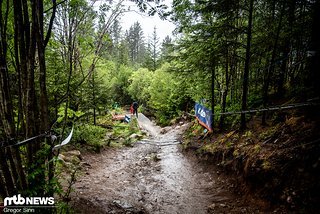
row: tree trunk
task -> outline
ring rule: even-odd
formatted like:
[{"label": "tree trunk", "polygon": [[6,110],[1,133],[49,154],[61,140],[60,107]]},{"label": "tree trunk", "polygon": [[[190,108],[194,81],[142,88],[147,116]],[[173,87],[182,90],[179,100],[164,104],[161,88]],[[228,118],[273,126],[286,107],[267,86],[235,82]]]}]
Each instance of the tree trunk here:
[{"label": "tree trunk", "polygon": [[19,178],[19,182],[22,190],[23,190],[27,189],[28,185],[27,184],[27,180],[26,175],[23,169],[22,162],[22,160],[20,152],[18,148],[11,148],[11,152],[15,161],[15,164]]},{"label": "tree trunk", "polygon": [[313,20],[312,31],[310,49],[310,55],[311,53],[310,62],[310,75],[312,79],[311,80],[314,91],[314,96],[319,96],[320,92],[320,30],[318,24],[319,26],[320,20],[320,0],[316,0],[314,4],[314,9]]},{"label": "tree trunk", "polygon": [[3,174],[4,178],[4,183],[7,185],[5,185],[7,196],[12,196],[15,192],[15,187],[13,182],[11,172],[10,174],[9,166],[6,159],[5,154],[1,148],[0,150],[0,168]]},{"label": "tree trunk", "polygon": [[5,152],[6,158],[9,163],[9,167],[11,172],[13,182],[16,190],[21,190],[21,185],[20,185],[18,180],[19,180],[18,174],[15,166],[15,162],[14,162],[10,148],[6,148],[4,152]]},{"label": "tree trunk", "polygon": [[[225,73],[225,89],[226,90],[222,91],[222,113],[224,113],[226,109],[226,103],[228,91],[229,85],[229,63],[228,48],[226,48],[226,56]],[[224,116],[226,116],[222,114],[221,116],[220,114],[219,128],[222,129],[223,129],[224,123]]]},{"label": "tree trunk", "polygon": [[0,170],[0,197],[3,199],[8,196],[7,192],[6,191],[6,184],[4,182],[2,173]]},{"label": "tree trunk", "polygon": [[39,69],[40,75],[39,73],[40,93],[40,111],[41,129],[41,133],[42,133],[49,130],[49,121],[48,117],[49,113],[48,108],[48,101],[46,85],[46,75],[45,54],[44,34],[43,29],[43,8],[42,1],[37,1],[39,2],[36,8],[37,26],[38,30],[37,28],[36,35],[38,52],[39,64]]},{"label": "tree trunk", "polygon": [[[248,92],[249,74],[250,60],[251,54],[250,50],[251,46],[252,30],[253,14],[253,6],[254,0],[250,0],[249,13],[248,21],[247,34],[246,56],[245,61],[245,65],[243,77],[243,82],[242,101],[242,111],[248,110],[247,109],[247,100]],[[241,123],[240,127],[243,131],[246,127],[246,122],[245,113],[241,113]]]},{"label": "tree trunk", "polygon": [[214,92],[215,86],[214,80],[215,82],[215,68],[214,63],[212,58],[211,64],[212,62],[211,73],[211,101],[212,116],[212,120],[211,127],[213,131],[215,114],[214,108],[215,106],[215,96]]},{"label": "tree trunk", "polygon": [[5,14],[5,17],[3,17],[3,10],[5,11],[2,7],[2,1],[0,7],[0,38],[1,36],[0,45],[0,117],[7,140],[8,139],[15,137],[15,130],[13,112],[13,108],[12,99],[10,91],[11,87],[9,80],[9,76],[7,62],[6,58],[7,54],[7,21],[3,19],[7,19],[9,7],[9,2],[8,0]]},{"label": "tree trunk", "polygon": [[[263,107],[266,108],[268,103],[268,98],[269,100],[268,94],[271,77],[274,72],[275,68],[275,61],[277,50],[280,33],[282,26],[282,20],[285,6],[284,8],[284,2],[280,13],[280,19],[278,24],[274,42],[273,47],[270,63],[270,64],[268,67],[266,76],[263,87]],[[262,125],[266,125],[266,116],[267,112],[265,110],[262,115]]]},{"label": "tree trunk", "polygon": [[289,15],[288,20],[288,24],[289,30],[288,28],[289,34],[286,36],[285,41],[285,42],[282,48],[282,53],[283,51],[282,57],[284,58],[281,64],[280,74],[278,79],[277,86],[277,93],[278,97],[283,97],[284,95],[284,86],[287,74],[288,65],[290,49],[291,40],[292,34],[292,30],[295,18],[295,12],[296,4],[296,0],[292,0],[288,1],[288,11]]},{"label": "tree trunk", "polygon": [[93,106],[93,124],[96,125],[96,98],[95,89],[96,91],[95,86],[95,73],[93,69],[92,76],[92,90]]},{"label": "tree trunk", "polygon": [[[0,5],[0,55],[0,123],[2,127],[4,134],[0,139],[8,142],[15,137],[15,128],[12,99],[10,91],[11,87],[9,79],[9,75],[6,56],[7,56],[7,26],[9,6],[9,0],[6,3],[6,8],[2,8],[5,3],[1,2]],[[1,182],[6,184],[6,193],[10,195],[13,193],[15,188],[19,188],[20,187],[14,184],[17,184],[19,179],[17,171],[14,160],[11,153],[11,149],[6,149],[1,146],[0,161],[1,169],[4,176],[4,181]],[[10,166],[7,161],[7,160],[9,160]]]}]

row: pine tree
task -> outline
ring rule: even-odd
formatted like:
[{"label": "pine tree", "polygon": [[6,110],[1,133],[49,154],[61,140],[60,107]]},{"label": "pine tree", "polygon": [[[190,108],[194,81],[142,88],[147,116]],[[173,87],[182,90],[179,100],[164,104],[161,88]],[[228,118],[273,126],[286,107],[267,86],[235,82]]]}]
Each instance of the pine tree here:
[{"label": "pine tree", "polygon": [[145,49],[144,44],[144,37],[142,28],[140,23],[139,22],[135,22],[130,28],[129,31],[126,31],[125,35],[128,45],[129,49],[129,53],[130,59],[132,64],[139,64],[143,62]]}]

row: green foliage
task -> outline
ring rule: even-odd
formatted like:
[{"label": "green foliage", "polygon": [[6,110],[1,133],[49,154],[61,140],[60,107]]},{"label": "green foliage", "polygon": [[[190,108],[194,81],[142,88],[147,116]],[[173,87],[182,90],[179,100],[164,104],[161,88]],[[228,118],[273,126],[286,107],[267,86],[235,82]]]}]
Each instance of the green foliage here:
[{"label": "green foliage", "polygon": [[[27,178],[30,183],[27,189],[24,189],[22,193],[23,194],[36,197],[41,196],[55,194],[60,194],[63,190],[61,183],[56,176],[52,178],[49,180],[45,180],[45,178],[48,178],[48,173],[49,164],[53,164],[55,166],[55,175],[57,175],[59,169],[57,169],[59,165],[59,160],[55,157],[48,161],[49,154],[52,153],[52,148],[47,142],[43,142],[42,147],[36,154],[36,159],[33,164],[28,166],[28,171]],[[21,149],[24,150],[23,146]]]},{"label": "green foliage", "polygon": [[183,143],[184,148],[187,148],[189,144],[195,141],[195,136],[197,140],[198,138],[198,136],[202,134],[204,129],[198,122],[199,121],[194,121],[191,126],[188,127],[184,134],[184,138]]},{"label": "green foliage", "polygon": [[184,97],[184,89],[178,78],[176,78],[175,74],[170,72],[170,64],[164,64],[161,68],[155,71],[153,77],[149,90],[150,90],[150,94],[149,105],[156,110],[155,114],[162,125],[168,123],[171,118],[177,114]]},{"label": "green foliage", "polygon": [[161,68],[153,72],[149,71],[148,69],[142,68],[132,73],[130,79],[130,84],[128,88],[128,92],[132,98],[138,100],[141,106],[143,105],[144,107],[148,106],[152,108],[159,124],[164,125],[168,125],[173,117],[177,116],[181,110],[184,110],[184,102],[188,96],[186,92],[187,87],[184,83],[184,79],[175,74],[171,72],[171,65],[168,63],[164,63]]},{"label": "green foliage", "polygon": [[254,107],[261,107],[262,105],[263,100],[262,99],[261,95],[256,92],[255,93],[251,93],[249,97],[248,98],[248,105]]},{"label": "green foliage", "polygon": [[[293,95],[290,91],[300,91],[311,96],[312,92],[308,90],[303,80],[307,75],[308,71],[303,66],[309,64],[304,61],[307,57],[301,45],[310,39],[311,30],[301,31],[312,23],[312,10],[301,11],[297,9],[298,3],[294,1],[288,2],[279,2],[261,1],[253,3],[253,24],[250,53],[246,56],[247,32],[250,1],[240,1],[227,4],[223,1],[200,1],[178,0],[174,2],[173,13],[173,18],[176,22],[180,38],[176,41],[175,50],[171,55],[171,63],[175,65],[174,69],[179,75],[184,76],[184,84],[188,85],[187,90],[188,95],[194,102],[204,98],[211,101],[214,96],[216,113],[220,113],[222,109],[223,98],[222,94],[227,92],[226,103],[226,110],[241,111],[244,66],[250,54],[249,78],[247,103],[247,109],[270,105],[272,99],[267,99],[275,94],[279,97],[284,97],[284,88],[292,96],[297,97],[297,92]],[[232,125],[238,124],[238,116],[225,116],[225,123]],[[292,72],[291,68],[299,70],[296,77],[286,77]],[[214,95],[211,91],[211,75],[214,70]],[[215,117],[216,124],[221,118]],[[293,63],[298,57],[297,64]]]},{"label": "green foliage", "polygon": [[229,148],[233,146],[235,144],[231,141],[227,141],[225,145],[227,149],[228,148]]},{"label": "green foliage", "polygon": [[114,70],[112,70],[110,74],[110,78],[108,79],[109,83],[106,84],[109,85],[110,90],[109,91],[105,91],[105,93],[109,93],[114,101],[116,101],[123,105],[132,103],[129,95],[127,91],[127,89],[129,85],[129,78],[133,72],[132,68],[129,67],[124,65],[117,65]]},{"label": "green foliage", "polygon": [[98,124],[104,127],[111,127],[113,126],[112,115],[113,114],[107,114],[105,115],[97,118],[97,124]]},{"label": "green foliage", "polygon": [[131,64],[135,66],[143,63],[145,52],[145,48],[143,38],[144,38],[143,33],[142,27],[140,23],[139,22],[135,22],[126,33],[126,41],[128,45],[129,52],[129,57],[131,61]]},{"label": "green foliage", "polygon": [[77,125],[74,129],[74,134],[72,138],[72,141],[76,143],[86,144],[92,147],[96,152],[100,152],[101,149],[105,144],[104,138],[106,134],[106,129],[102,128],[102,127],[86,124],[79,124],[81,125]]},{"label": "green foliage", "polygon": [[278,124],[276,125],[271,127],[265,128],[267,129],[259,134],[259,139],[263,140],[267,140],[268,138],[272,138],[275,134],[279,132],[280,125]]},{"label": "green foliage", "polygon": [[114,142],[126,146],[132,146],[133,143],[142,138],[142,136],[136,118],[134,118],[129,122],[131,123],[127,123],[115,122],[115,123],[112,130],[112,137]]},{"label": "green foliage", "polygon": [[129,130],[131,134],[138,133],[140,133],[140,130],[138,122],[136,118],[132,118],[132,119],[129,124]]},{"label": "green foliage", "polygon": [[243,135],[243,137],[247,138],[251,138],[252,136],[252,131],[248,130],[250,131],[246,131]]},{"label": "green foliage", "polygon": [[253,148],[253,153],[256,154],[260,153],[261,149],[262,149],[260,145],[258,144],[256,144]]},{"label": "green foliage", "polygon": [[49,153],[50,152],[51,152],[50,146],[46,144],[45,143],[41,150],[39,150],[36,154],[36,160],[32,164],[28,166],[28,171],[27,178],[31,185],[26,189],[23,191],[28,195],[33,196],[42,195],[49,192],[46,191],[55,187],[54,186],[54,185],[41,179],[45,177],[45,172],[46,174],[45,168],[47,167],[44,161],[47,157]]},{"label": "green foliage", "polygon": [[129,79],[130,83],[129,87],[128,88],[128,92],[133,99],[139,101],[139,103],[146,103],[150,98],[150,93],[149,88],[153,78],[153,73],[147,69],[145,68],[141,68],[136,71],[133,72]]},{"label": "green foliage", "polygon": [[265,160],[267,159],[263,160],[262,167],[264,170],[268,170],[272,169],[273,166],[272,165],[269,160]]},{"label": "green foliage", "polygon": [[[70,121],[71,120],[79,118],[85,114],[84,112],[80,111],[75,111],[69,108],[67,110],[67,117]],[[58,117],[57,122],[60,123],[65,119],[65,115],[66,111],[65,106],[61,106],[58,111]]]}]

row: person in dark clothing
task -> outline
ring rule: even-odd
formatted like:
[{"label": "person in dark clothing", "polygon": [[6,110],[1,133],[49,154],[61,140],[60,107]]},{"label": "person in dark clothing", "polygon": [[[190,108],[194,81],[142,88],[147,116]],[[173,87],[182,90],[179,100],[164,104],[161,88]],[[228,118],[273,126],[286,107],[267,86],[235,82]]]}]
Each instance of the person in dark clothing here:
[{"label": "person in dark clothing", "polygon": [[135,100],[132,105],[133,107],[133,115],[136,114],[137,119],[138,117],[138,108],[139,106],[137,102]]}]

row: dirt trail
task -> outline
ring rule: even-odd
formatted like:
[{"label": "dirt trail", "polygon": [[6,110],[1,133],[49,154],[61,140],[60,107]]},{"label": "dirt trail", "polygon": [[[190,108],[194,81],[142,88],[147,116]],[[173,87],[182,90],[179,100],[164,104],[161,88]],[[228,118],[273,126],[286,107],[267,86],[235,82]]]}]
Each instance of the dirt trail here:
[{"label": "dirt trail", "polygon": [[74,186],[75,190],[72,194],[72,205],[78,213],[174,213],[189,214],[214,213],[263,213],[260,208],[251,204],[238,195],[231,192],[232,186],[224,177],[217,174],[219,174],[214,166],[198,160],[195,156],[181,152],[179,148],[178,135],[187,125],[165,128],[169,131],[164,134],[160,133],[161,129],[157,127],[147,118],[143,115],[139,113],[139,125],[150,133],[151,135],[148,139],[144,139],[137,143],[132,148],[114,149],[109,149],[104,151],[100,154],[89,154],[84,156],[83,160],[87,162],[86,172],[80,177]]}]

